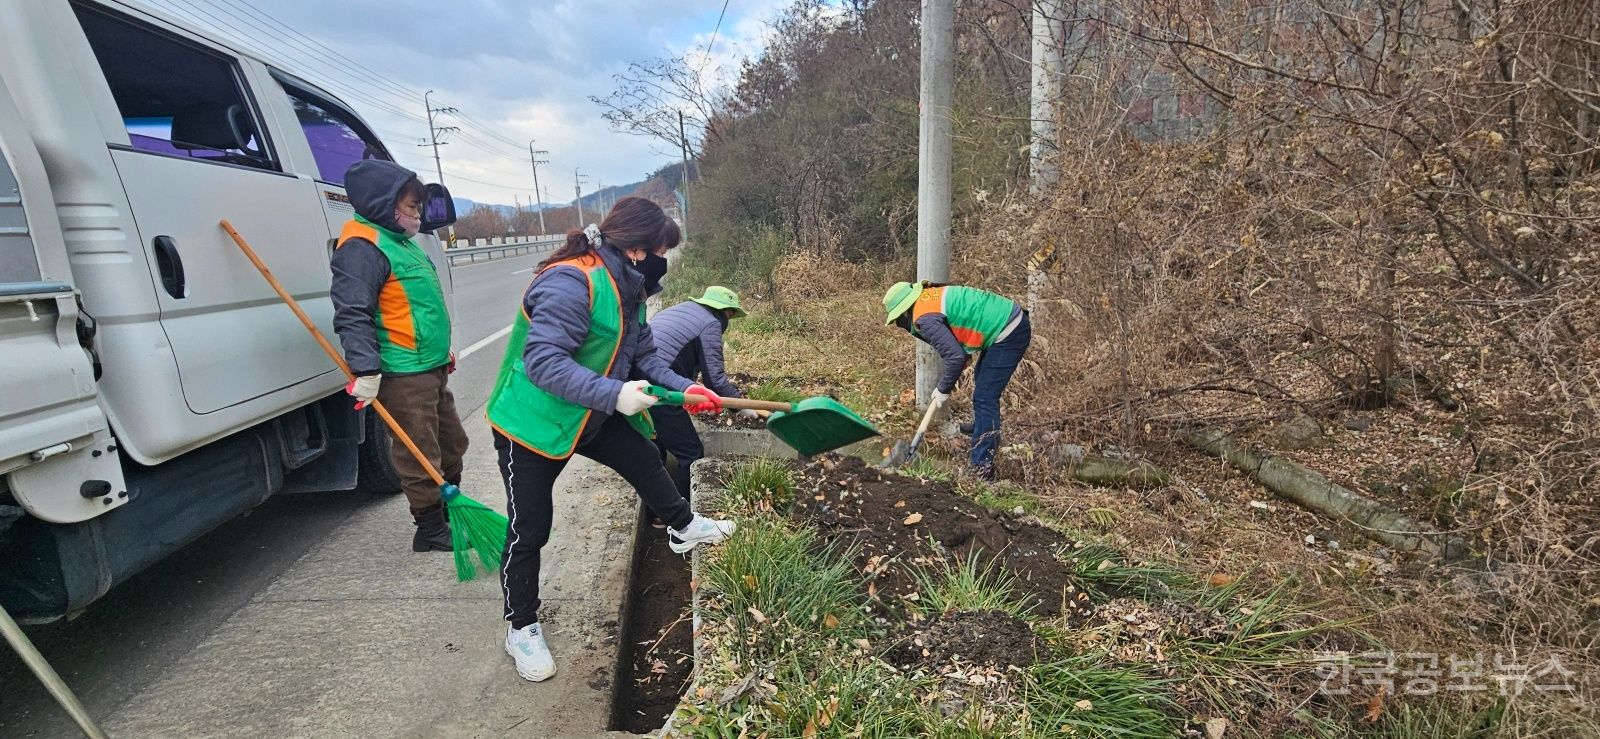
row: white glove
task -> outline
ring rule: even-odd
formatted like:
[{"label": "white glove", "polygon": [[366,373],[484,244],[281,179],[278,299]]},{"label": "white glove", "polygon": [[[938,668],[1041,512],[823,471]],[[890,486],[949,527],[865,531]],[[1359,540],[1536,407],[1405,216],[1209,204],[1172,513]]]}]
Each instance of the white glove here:
[{"label": "white glove", "polygon": [[374,374],[355,378],[347,385],[346,392],[352,396],[358,401],[355,407],[359,409],[363,408],[378,397],[382,374]]},{"label": "white glove", "polygon": [[616,411],[627,416],[633,416],[655,405],[660,399],[645,392],[644,388],[648,386],[649,382],[642,380],[637,380],[624,383],[617,397],[616,406]]},{"label": "white glove", "polygon": [[950,396],[946,393],[935,390],[930,394],[930,404],[934,406],[943,406],[948,400]]},{"label": "white glove", "polygon": [[761,418],[760,414],[756,411],[751,409],[745,409],[738,411],[736,415],[740,418],[753,420],[757,420]]}]

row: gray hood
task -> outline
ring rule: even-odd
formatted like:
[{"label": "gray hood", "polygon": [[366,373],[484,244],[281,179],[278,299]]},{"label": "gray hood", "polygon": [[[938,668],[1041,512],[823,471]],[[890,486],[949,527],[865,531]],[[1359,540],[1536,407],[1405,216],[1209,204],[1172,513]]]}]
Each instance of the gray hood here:
[{"label": "gray hood", "polygon": [[349,168],[345,175],[345,185],[349,199],[356,212],[369,221],[395,234],[403,232],[394,216],[398,195],[407,182],[417,178],[415,173],[393,162],[375,159],[369,159],[357,163]]}]

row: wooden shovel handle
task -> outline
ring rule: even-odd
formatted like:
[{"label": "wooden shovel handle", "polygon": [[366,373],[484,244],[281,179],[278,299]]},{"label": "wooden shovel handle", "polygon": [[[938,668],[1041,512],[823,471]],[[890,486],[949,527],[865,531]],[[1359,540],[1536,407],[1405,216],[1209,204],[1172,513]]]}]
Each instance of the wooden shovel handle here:
[{"label": "wooden shovel handle", "polygon": [[[323,350],[336,364],[348,379],[355,379],[350,369],[340,353],[336,350],[294,299],[281,284],[270,270],[228,220],[224,219],[220,224],[281,299],[293,312],[307,330],[311,333]],[[445,485],[444,479],[428,458],[415,444],[381,403],[374,399],[370,404],[391,430],[395,438],[405,446],[425,469],[435,484]]]},{"label": "wooden shovel handle", "polygon": [[[791,412],[794,404],[780,402],[726,397],[721,400],[724,408],[735,410],[749,410],[773,412]],[[710,401],[706,397],[695,394],[685,394],[684,399],[685,405],[696,405]]]}]

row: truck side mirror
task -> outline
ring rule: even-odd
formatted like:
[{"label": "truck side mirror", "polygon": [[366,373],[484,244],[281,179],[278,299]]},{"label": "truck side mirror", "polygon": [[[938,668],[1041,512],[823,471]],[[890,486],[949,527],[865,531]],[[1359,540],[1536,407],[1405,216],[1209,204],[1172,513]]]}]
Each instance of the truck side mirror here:
[{"label": "truck side mirror", "polygon": [[431,232],[450,225],[456,222],[457,218],[453,200],[448,190],[444,185],[436,183],[425,184],[426,196],[422,211],[422,224],[420,230],[424,232]]}]

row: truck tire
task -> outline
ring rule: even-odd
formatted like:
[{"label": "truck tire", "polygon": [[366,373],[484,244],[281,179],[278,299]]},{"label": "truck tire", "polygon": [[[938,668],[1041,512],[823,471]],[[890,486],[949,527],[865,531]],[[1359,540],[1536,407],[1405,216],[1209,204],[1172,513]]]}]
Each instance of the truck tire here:
[{"label": "truck tire", "polygon": [[360,492],[383,494],[393,494],[401,491],[402,485],[398,471],[394,468],[391,455],[392,437],[388,429],[376,412],[368,411],[362,413],[365,432],[358,451],[358,480],[356,489]]}]

